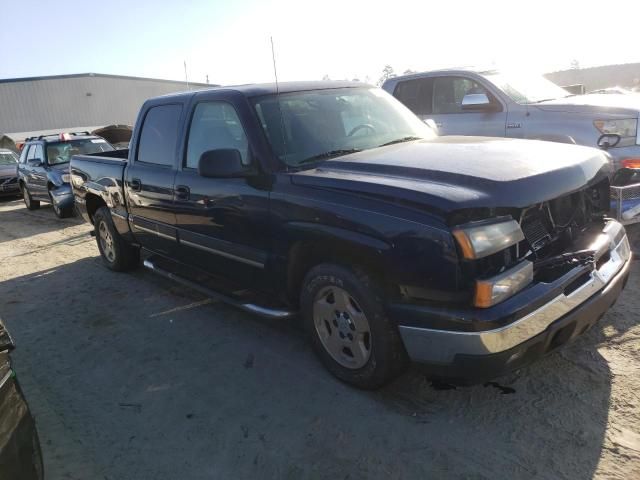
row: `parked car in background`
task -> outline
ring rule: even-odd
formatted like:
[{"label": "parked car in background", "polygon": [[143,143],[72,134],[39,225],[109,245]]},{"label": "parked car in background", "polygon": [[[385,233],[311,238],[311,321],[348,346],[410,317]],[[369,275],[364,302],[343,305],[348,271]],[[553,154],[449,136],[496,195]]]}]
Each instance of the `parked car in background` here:
[{"label": "parked car in background", "polygon": [[4,480],[43,480],[43,465],[41,451],[34,418],[31,413],[12,367],[9,353],[14,349],[14,344],[2,321],[0,319],[0,478]]},{"label": "parked car in background", "polygon": [[543,77],[490,70],[457,69],[432,71],[392,78],[384,83],[383,88],[394,95],[422,119],[434,119],[441,135],[475,135],[532,139],[537,139],[590,146],[606,146],[613,159],[615,170],[640,160],[640,131],[637,126],[640,110],[640,96],[630,95],[572,95]]},{"label": "parked car in background", "polygon": [[632,96],[635,92],[631,91],[633,90],[626,89],[622,87],[611,87],[607,88],[599,89],[588,92],[590,94],[608,94],[627,95],[631,94]]},{"label": "parked car in background", "polygon": [[281,319],[299,313],[323,364],[339,379],[362,388],[376,388],[400,374],[408,358],[426,365],[432,376],[465,381],[484,380],[519,367],[577,337],[598,321],[626,285],[631,255],[624,227],[608,217],[610,164],[605,153],[597,149],[544,142],[468,137],[437,137],[430,128],[385,91],[355,82],[316,82],[219,88],[148,99],[138,116],[130,150],[72,157],[70,170],[77,210],[92,224],[104,265],[116,272],[136,268],[143,248],[146,268],[253,313]]},{"label": "parked car in background", "polygon": [[20,192],[17,179],[18,155],[12,151],[7,149],[0,149],[0,196],[19,196]]},{"label": "parked car in background", "polygon": [[115,150],[104,138],[86,132],[75,132],[27,138],[22,150],[18,166],[18,177],[19,187],[28,210],[34,210],[40,207],[40,202],[47,202],[52,204],[55,213],[60,219],[73,215],[73,197],[69,180],[69,164],[72,154],[107,152]]}]

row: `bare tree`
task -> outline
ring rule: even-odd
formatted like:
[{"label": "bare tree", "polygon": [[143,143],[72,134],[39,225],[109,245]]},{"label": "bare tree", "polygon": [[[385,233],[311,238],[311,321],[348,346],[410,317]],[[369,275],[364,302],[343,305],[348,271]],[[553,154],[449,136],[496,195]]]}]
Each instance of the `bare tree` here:
[{"label": "bare tree", "polygon": [[408,75],[413,74],[418,72],[414,70],[413,70],[409,68],[410,69],[406,69],[403,73],[403,75]]},{"label": "bare tree", "polygon": [[383,68],[382,75],[377,83],[380,87],[387,79],[391,78],[396,77],[396,75],[392,66],[391,65],[387,65]]}]

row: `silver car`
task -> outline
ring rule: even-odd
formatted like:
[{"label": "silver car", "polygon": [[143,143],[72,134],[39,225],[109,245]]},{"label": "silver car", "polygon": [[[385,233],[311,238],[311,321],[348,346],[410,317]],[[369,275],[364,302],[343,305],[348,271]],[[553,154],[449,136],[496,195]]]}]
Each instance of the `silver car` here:
[{"label": "silver car", "polygon": [[0,196],[20,196],[19,186],[17,180],[18,155],[12,151],[7,149],[0,149]]},{"label": "silver car", "polygon": [[383,88],[396,97],[424,120],[433,119],[441,135],[471,135],[536,139],[607,148],[612,157],[616,169],[624,167],[640,168],[640,133],[638,126],[640,107],[640,96],[599,94],[573,95],[543,77],[489,70],[456,69],[433,71],[392,78],[384,83]]}]

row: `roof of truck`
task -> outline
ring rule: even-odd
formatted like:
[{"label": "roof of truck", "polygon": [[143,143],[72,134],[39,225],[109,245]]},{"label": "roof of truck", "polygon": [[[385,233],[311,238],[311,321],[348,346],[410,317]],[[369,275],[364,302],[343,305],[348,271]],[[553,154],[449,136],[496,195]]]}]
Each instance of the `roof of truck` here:
[{"label": "roof of truck", "polygon": [[342,88],[367,87],[371,89],[372,85],[363,82],[347,81],[329,81],[309,81],[281,82],[277,85],[274,83],[250,84],[223,86],[212,88],[202,89],[164,95],[159,98],[172,98],[193,95],[202,91],[210,92],[215,91],[236,91],[250,97],[282,93],[282,94],[300,91],[329,89]]}]

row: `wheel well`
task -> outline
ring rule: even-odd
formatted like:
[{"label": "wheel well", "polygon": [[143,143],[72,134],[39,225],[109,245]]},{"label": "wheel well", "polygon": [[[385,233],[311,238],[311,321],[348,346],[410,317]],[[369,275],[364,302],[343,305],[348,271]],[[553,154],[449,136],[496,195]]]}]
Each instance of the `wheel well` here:
[{"label": "wheel well", "polygon": [[87,212],[93,223],[93,217],[96,211],[101,207],[106,205],[103,199],[97,195],[88,193],[85,198],[85,203]]},{"label": "wheel well", "polygon": [[289,253],[287,269],[287,298],[294,305],[298,304],[303,281],[308,272],[316,266],[325,263],[334,263],[349,268],[356,268],[364,271],[375,279],[379,286],[387,290],[391,286],[385,281],[381,259],[377,254],[369,249],[336,241],[324,241],[320,242],[300,242],[293,246]]}]

